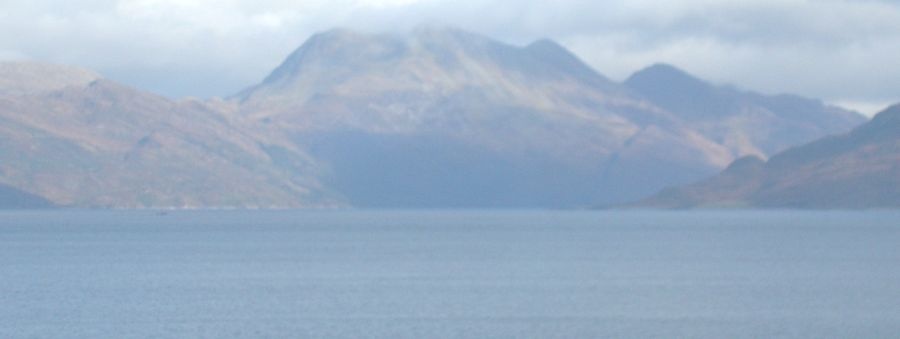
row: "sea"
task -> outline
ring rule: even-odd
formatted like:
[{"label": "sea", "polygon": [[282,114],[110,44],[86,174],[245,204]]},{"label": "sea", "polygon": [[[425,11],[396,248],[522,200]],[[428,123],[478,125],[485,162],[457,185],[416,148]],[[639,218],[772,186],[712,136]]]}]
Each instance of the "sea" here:
[{"label": "sea", "polygon": [[0,338],[900,338],[900,211],[585,211],[491,210],[169,211],[50,210],[0,212]]}]

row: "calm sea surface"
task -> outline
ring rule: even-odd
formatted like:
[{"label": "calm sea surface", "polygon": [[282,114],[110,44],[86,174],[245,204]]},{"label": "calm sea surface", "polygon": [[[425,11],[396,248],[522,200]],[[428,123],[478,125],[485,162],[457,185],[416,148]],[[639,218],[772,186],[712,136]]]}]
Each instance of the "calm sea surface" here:
[{"label": "calm sea surface", "polygon": [[900,212],[577,212],[498,211],[171,212],[164,216],[151,212],[67,211],[35,212],[0,212],[0,338],[514,338],[660,337],[667,338],[900,338]]}]

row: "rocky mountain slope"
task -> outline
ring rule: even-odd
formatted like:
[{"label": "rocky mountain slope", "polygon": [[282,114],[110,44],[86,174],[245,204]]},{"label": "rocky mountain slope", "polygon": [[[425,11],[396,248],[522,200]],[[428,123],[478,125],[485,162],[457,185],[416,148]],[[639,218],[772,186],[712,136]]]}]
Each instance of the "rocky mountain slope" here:
[{"label": "rocky mountain slope", "polygon": [[[17,68],[19,87],[6,84],[0,102],[0,183],[27,190],[63,206],[132,208],[142,207],[177,208],[210,207],[306,207],[332,204],[335,200],[315,181],[317,168],[306,154],[291,144],[240,126],[240,122],[230,120],[226,106],[190,101],[176,102],[124,86],[102,78],[84,77],[81,70],[53,66],[13,64],[3,66]],[[55,83],[44,76],[53,73],[52,79],[66,79]]]},{"label": "rocky mountain slope", "polygon": [[692,185],[664,190],[657,195],[638,204],[643,207],[680,208],[705,207],[813,208],[818,209],[849,208],[900,208],[900,105],[896,105],[880,113],[869,122],[846,134],[824,138],[808,144],[790,149],[774,156],[767,162],[757,158],[749,157],[737,161],[719,175]]}]

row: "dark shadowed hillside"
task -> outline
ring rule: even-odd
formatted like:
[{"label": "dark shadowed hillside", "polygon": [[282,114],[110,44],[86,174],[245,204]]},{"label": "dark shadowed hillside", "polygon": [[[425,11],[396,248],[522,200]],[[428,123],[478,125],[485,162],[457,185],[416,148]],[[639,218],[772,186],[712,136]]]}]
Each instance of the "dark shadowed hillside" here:
[{"label": "dark shadowed hillside", "polygon": [[45,199],[8,186],[0,184],[0,210],[5,209],[24,209],[47,208],[53,207],[53,204]]}]

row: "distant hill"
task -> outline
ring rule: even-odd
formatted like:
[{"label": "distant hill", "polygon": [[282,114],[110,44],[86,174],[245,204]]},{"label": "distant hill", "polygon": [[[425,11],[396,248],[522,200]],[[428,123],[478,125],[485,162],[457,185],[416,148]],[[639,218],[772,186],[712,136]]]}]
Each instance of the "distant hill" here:
[{"label": "distant hill", "polygon": [[793,146],[809,142],[826,135],[844,133],[866,121],[862,115],[837,107],[826,105],[820,101],[787,94],[770,96],[748,91],[743,91],[730,86],[717,86],[693,76],[670,65],[656,64],[634,74],[624,82],[626,86],[640,93],[656,105],[672,112],[689,123],[704,136],[726,147],[736,156],[755,155],[764,158]]},{"label": "distant hill", "polygon": [[54,205],[45,199],[22,191],[9,186],[0,184],[0,210],[7,209],[35,209],[50,208],[54,206]]},{"label": "distant hill", "polygon": [[807,208],[820,209],[847,208],[851,209],[868,208],[900,208],[900,105],[896,105],[880,113],[869,122],[847,134],[824,138],[808,144],[790,149],[774,156],[767,162],[757,158],[748,157],[737,161],[719,175],[692,185],[665,190],[654,196],[635,205],[641,207],[676,208],[711,207]]},{"label": "distant hill", "polygon": [[16,87],[6,84],[6,94],[0,94],[0,172],[4,183],[39,194],[56,204],[79,207],[156,208],[253,207],[306,207],[334,204],[335,199],[318,183],[315,164],[303,151],[260,130],[242,127],[239,120],[228,115],[228,104],[212,102],[173,101],[100,78],[94,79],[81,69],[56,66],[18,64]]}]

